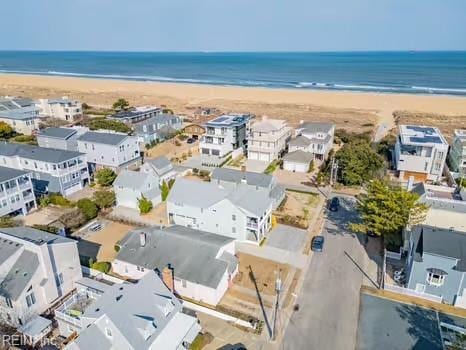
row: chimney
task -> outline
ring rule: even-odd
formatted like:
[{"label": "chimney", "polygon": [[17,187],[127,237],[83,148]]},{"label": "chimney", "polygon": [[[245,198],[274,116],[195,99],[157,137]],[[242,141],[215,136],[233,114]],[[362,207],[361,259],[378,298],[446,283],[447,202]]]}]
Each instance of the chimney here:
[{"label": "chimney", "polygon": [[175,289],[174,286],[174,281],[173,270],[169,264],[163,268],[162,273],[162,279],[167,288],[168,288],[173,294]]},{"label": "chimney", "polygon": [[411,191],[413,188],[414,180],[414,176],[409,176],[407,186],[407,191]]},{"label": "chimney", "polygon": [[143,247],[146,245],[146,233],[144,232],[140,232],[139,236],[140,242],[140,246]]}]

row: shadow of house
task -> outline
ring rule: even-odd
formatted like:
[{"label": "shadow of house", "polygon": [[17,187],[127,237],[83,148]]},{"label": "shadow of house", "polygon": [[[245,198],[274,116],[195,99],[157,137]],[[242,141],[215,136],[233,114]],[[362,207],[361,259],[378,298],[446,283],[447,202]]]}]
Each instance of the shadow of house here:
[{"label": "shadow of house", "polygon": [[234,344],[227,344],[217,349],[218,350],[245,350],[247,349],[245,345],[241,343],[238,343]]},{"label": "shadow of house", "polygon": [[97,257],[101,246],[102,245],[97,243],[81,239],[81,240],[78,241],[78,251],[81,265],[85,266],[90,267],[90,261],[95,262],[97,261]]}]

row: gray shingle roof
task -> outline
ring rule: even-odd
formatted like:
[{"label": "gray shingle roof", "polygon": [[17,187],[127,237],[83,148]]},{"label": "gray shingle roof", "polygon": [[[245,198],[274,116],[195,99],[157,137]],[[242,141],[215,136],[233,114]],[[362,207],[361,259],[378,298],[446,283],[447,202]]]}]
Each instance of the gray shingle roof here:
[{"label": "gray shingle roof", "polygon": [[286,154],[283,158],[284,161],[289,161],[297,163],[308,164],[314,159],[314,155],[313,154],[309,152],[305,152],[301,150],[297,150]]},{"label": "gray shingle roof", "polygon": [[22,248],[23,245],[21,243],[17,243],[7,239],[1,238],[0,239],[0,266],[8,259]]},{"label": "gray shingle roof", "polygon": [[[174,270],[175,277],[206,286],[216,288],[225,272],[235,268],[237,263],[236,258],[229,257],[224,260],[215,258],[221,248],[234,240],[232,238],[175,225],[161,229],[155,227],[131,231],[121,242],[121,248],[118,254],[117,259],[150,269],[156,269],[160,271],[169,264]],[[141,232],[146,233],[146,245],[141,248],[139,236]]]},{"label": "gray shingle roof", "polygon": [[0,284],[0,295],[15,300],[19,297],[30,282],[39,265],[39,260],[37,254],[28,250],[24,250],[16,261]]},{"label": "gray shingle roof", "polygon": [[414,257],[415,261],[422,261],[422,257],[424,253],[429,253],[446,257],[454,258],[459,260],[457,264],[456,269],[460,271],[466,272],[466,233],[447,229],[443,229],[422,225],[418,225],[412,229],[411,233],[413,236],[415,253]]},{"label": "gray shingle roof", "polygon": [[18,144],[6,143],[0,143],[0,155],[9,156],[17,156],[33,160],[37,160],[52,163],[58,163],[62,162],[84,155],[83,153],[72,151],[38,147],[38,146]]},{"label": "gray shingle roof", "polygon": [[[160,195],[160,191],[156,180],[150,173],[146,173],[139,171],[135,171],[123,169],[119,174],[114,183],[114,187],[120,187],[132,189],[136,191],[140,191],[147,199],[152,199]],[[147,188],[148,181],[152,181],[152,185],[150,189]]]},{"label": "gray shingle roof", "polygon": [[331,123],[315,122],[305,122],[303,123],[296,128],[298,129],[302,129],[303,131],[312,132],[322,132],[327,133],[336,125]]},{"label": "gray shingle roof", "polygon": [[31,173],[29,172],[15,169],[11,168],[3,167],[0,166],[0,183],[3,182],[22,176],[29,174]]},{"label": "gray shingle roof", "polygon": [[39,135],[54,138],[63,139],[67,139],[71,136],[77,133],[77,130],[69,128],[52,127],[48,127],[50,128],[42,129],[39,133]]},{"label": "gray shingle roof", "polygon": [[166,173],[172,170],[173,168],[172,164],[171,163],[166,156],[160,156],[158,157],[153,159],[147,160],[145,161],[150,164],[159,177]]},{"label": "gray shingle roof", "polygon": [[215,168],[211,175],[211,179],[239,184],[244,179],[248,185],[261,187],[266,188],[270,186],[273,181],[273,177],[270,175],[260,173],[248,172],[244,172],[237,170],[225,168]]},{"label": "gray shingle roof", "polygon": [[78,139],[80,141],[97,143],[111,145],[118,145],[126,139],[129,135],[117,133],[101,132],[97,132],[89,131],[80,136]]},{"label": "gray shingle roof", "polygon": [[59,235],[53,234],[47,232],[24,226],[25,227],[20,227],[0,228],[0,232],[27,241],[31,242],[37,245],[47,244],[62,243],[67,243],[76,242],[76,241]]},{"label": "gray shingle roof", "polygon": [[290,140],[289,143],[290,146],[302,147],[306,147],[310,145],[311,144],[311,140],[308,138],[300,135],[295,138]]}]

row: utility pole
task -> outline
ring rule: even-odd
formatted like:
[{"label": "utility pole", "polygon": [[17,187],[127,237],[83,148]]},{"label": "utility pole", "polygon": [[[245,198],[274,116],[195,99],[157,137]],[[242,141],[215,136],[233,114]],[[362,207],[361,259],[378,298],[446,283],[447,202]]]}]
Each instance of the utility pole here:
[{"label": "utility pole", "polygon": [[338,159],[334,164],[333,174],[334,178],[333,182],[337,182],[338,174],[339,165],[338,164]]},{"label": "utility pole", "polygon": [[332,155],[331,163],[331,167],[330,182],[330,186],[333,186],[334,168],[335,166],[335,160],[333,156]]},{"label": "utility pole", "polygon": [[272,331],[272,338],[271,336],[272,341],[274,341],[276,337],[276,325],[278,313],[279,305],[280,294],[282,285],[282,282],[280,278],[280,274],[281,270],[279,270],[277,278],[275,282],[276,300],[274,311],[274,315]]}]

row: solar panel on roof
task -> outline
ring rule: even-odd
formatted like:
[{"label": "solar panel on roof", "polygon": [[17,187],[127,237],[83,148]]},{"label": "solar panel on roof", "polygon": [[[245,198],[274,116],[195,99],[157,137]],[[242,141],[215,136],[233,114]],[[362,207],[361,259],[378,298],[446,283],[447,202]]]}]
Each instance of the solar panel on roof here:
[{"label": "solar panel on roof", "polygon": [[217,122],[219,123],[224,121],[228,119],[227,117],[220,117],[218,118],[213,120],[212,122]]},{"label": "solar panel on roof", "polygon": [[407,126],[405,127],[409,130],[412,130],[418,132],[422,132],[428,134],[434,134],[436,133],[434,128],[429,127],[413,126]]},{"label": "solar panel on roof", "polygon": [[441,144],[442,142],[439,136],[431,136],[417,137],[413,136],[415,137],[410,137],[410,141],[412,142],[425,143],[436,143]]}]

